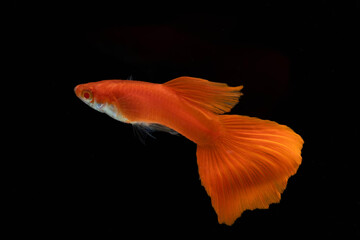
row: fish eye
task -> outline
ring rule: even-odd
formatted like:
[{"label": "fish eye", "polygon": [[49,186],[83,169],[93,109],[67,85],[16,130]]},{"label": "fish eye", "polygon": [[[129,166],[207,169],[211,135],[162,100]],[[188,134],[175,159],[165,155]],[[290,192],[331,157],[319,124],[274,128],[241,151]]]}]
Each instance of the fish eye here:
[{"label": "fish eye", "polygon": [[93,97],[93,96],[92,92],[88,90],[84,90],[82,93],[82,97],[87,100],[91,101]]}]

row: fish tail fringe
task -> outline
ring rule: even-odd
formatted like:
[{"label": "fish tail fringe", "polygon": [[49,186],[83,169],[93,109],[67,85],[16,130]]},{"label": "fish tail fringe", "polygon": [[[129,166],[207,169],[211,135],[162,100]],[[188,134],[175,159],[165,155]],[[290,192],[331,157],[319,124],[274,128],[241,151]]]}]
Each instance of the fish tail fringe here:
[{"label": "fish tail fringe", "polygon": [[224,115],[219,116],[224,128],[224,133],[211,145],[201,146],[197,145],[197,159],[201,181],[211,199],[212,205],[218,216],[219,223],[224,223],[231,226],[237,218],[247,209],[251,210],[259,208],[263,209],[268,208],[270,204],[279,202],[283,191],[286,187],[289,177],[295,174],[302,160],[301,153],[303,142],[302,138],[287,126],[278,124],[276,122],[250,117],[235,115]]}]

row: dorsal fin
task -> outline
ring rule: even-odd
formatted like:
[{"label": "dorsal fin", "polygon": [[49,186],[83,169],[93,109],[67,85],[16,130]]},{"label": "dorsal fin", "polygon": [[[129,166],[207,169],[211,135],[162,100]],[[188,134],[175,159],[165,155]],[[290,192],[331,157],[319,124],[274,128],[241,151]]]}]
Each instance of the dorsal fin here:
[{"label": "dorsal fin", "polygon": [[211,82],[207,80],[199,78],[187,77],[179,77],[163,84],[170,88],[177,93],[177,94],[193,104],[199,107],[204,108],[214,113],[219,114],[231,111],[230,110],[238,103],[239,97],[243,94],[239,92],[244,86],[230,87],[224,83]]}]

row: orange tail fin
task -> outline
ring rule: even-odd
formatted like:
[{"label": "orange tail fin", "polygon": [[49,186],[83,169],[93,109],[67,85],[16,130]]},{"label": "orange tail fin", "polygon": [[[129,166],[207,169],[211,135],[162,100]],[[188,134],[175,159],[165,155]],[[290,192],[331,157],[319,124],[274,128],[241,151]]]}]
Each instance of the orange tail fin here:
[{"label": "orange tail fin", "polygon": [[301,162],[301,151],[303,143],[302,138],[285,125],[281,125],[274,122],[250,117],[235,115],[221,115],[220,118],[224,128],[224,133],[213,145],[197,147],[197,159],[201,181],[207,192],[211,198],[212,204],[218,216],[219,223],[224,223],[230,226],[246,209],[268,208],[271,203],[276,203],[280,201],[281,195],[285,188],[289,177],[295,174]]}]

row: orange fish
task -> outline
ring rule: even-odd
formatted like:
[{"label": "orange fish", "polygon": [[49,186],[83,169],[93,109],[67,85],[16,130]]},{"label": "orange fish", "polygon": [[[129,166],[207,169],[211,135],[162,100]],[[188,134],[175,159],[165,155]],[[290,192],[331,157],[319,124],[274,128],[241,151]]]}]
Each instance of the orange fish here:
[{"label": "orange fish", "polygon": [[301,152],[303,141],[301,137],[288,127],[269,120],[263,120],[252,117],[236,115],[220,115],[231,110],[238,102],[242,86],[230,87],[226,84],[211,82],[200,78],[184,77],[179,77],[163,84],[159,84],[128,80],[107,80],[79,85],[75,87],[75,94],[89,106],[122,122],[141,125],[151,129],[166,129],[170,132],[176,131],[197,144],[197,160],[199,173],[202,183],[211,199],[211,203],[217,214],[219,223],[230,225],[247,209],[268,208],[270,204],[279,202],[290,176],[294,175],[302,161]]}]

